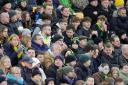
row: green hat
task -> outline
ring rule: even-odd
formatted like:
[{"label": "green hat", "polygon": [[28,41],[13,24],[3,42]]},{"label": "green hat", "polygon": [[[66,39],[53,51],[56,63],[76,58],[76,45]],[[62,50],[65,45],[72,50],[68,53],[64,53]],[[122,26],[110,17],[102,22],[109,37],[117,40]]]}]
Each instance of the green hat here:
[{"label": "green hat", "polygon": [[62,74],[66,75],[68,73],[73,71],[75,69],[73,67],[69,66],[65,66],[63,67],[59,69],[58,68],[58,73],[61,73],[62,76]]},{"label": "green hat", "polygon": [[66,74],[73,71],[74,69],[74,68],[70,66],[67,66],[63,67],[63,74]]},{"label": "green hat", "polygon": [[86,54],[81,54],[79,58],[79,62],[82,63],[84,63],[88,61],[89,59],[90,61],[90,56]]}]

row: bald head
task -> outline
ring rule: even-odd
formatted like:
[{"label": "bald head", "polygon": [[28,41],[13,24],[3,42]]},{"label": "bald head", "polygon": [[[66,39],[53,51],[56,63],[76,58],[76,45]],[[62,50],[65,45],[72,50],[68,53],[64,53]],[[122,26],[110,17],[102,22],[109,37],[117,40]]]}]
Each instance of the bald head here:
[{"label": "bald head", "polygon": [[123,56],[128,58],[128,44],[124,44],[126,45],[123,45],[121,49],[122,49],[122,54]]},{"label": "bald head", "polygon": [[5,12],[2,12],[0,15],[0,22],[3,24],[5,24],[9,23],[9,14]]}]

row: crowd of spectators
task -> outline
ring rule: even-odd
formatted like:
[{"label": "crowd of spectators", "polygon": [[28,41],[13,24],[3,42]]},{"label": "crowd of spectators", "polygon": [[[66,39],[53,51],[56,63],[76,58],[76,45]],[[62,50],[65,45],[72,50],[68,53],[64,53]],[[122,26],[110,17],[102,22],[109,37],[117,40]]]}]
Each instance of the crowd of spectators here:
[{"label": "crowd of spectators", "polygon": [[128,85],[128,0],[0,0],[0,85]]}]

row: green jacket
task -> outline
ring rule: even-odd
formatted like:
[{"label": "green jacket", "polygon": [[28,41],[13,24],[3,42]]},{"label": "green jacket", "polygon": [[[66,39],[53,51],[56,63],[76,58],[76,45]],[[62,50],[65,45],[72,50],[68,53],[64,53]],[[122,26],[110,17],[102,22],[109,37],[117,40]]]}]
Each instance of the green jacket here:
[{"label": "green jacket", "polygon": [[125,85],[128,85],[128,73],[125,73],[122,71],[119,72],[119,77],[123,79],[125,83]]}]

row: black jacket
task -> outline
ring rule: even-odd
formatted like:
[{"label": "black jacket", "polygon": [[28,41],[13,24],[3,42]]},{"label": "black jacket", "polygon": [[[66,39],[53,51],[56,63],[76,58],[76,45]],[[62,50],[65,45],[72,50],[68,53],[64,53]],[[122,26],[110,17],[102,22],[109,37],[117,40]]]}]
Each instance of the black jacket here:
[{"label": "black jacket", "polygon": [[87,69],[82,63],[78,63],[80,64],[76,67],[75,66],[75,71],[77,75],[78,79],[82,80],[86,80],[87,77],[92,75],[92,72],[89,66]]},{"label": "black jacket", "polygon": [[119,34],[121,29],[122,30],[126,32],[127,34],[128,32],[128,17],[122,17],[118,16],[118,17],[113,18],[111,22],[111,30],[115,31],[118,36],[118,32]]},{"label": "black jacket", "polygon": [[[84,16],[87,16],[91,18],[92,20],[92,24],[94,24],[97,20],[98,15],[99,17],[99,6],[95,7],[93,7],[93,6],[89,4],[90,5],[86,5],[88,6],[83,10]],[[97,12],[97,15],[94,14],[94,12]]]},{"label": "black jacket", "polygon": [[7,56],[10,56],[8,57],[12,60],[11,61],[12,66],[18,65],[18,63],[20,59],[18,59],[18,53],[13,50],[13,46],[11,44],[7,43],[5,44],[4,44],[3,48],[4,46],[4,51]]}]

